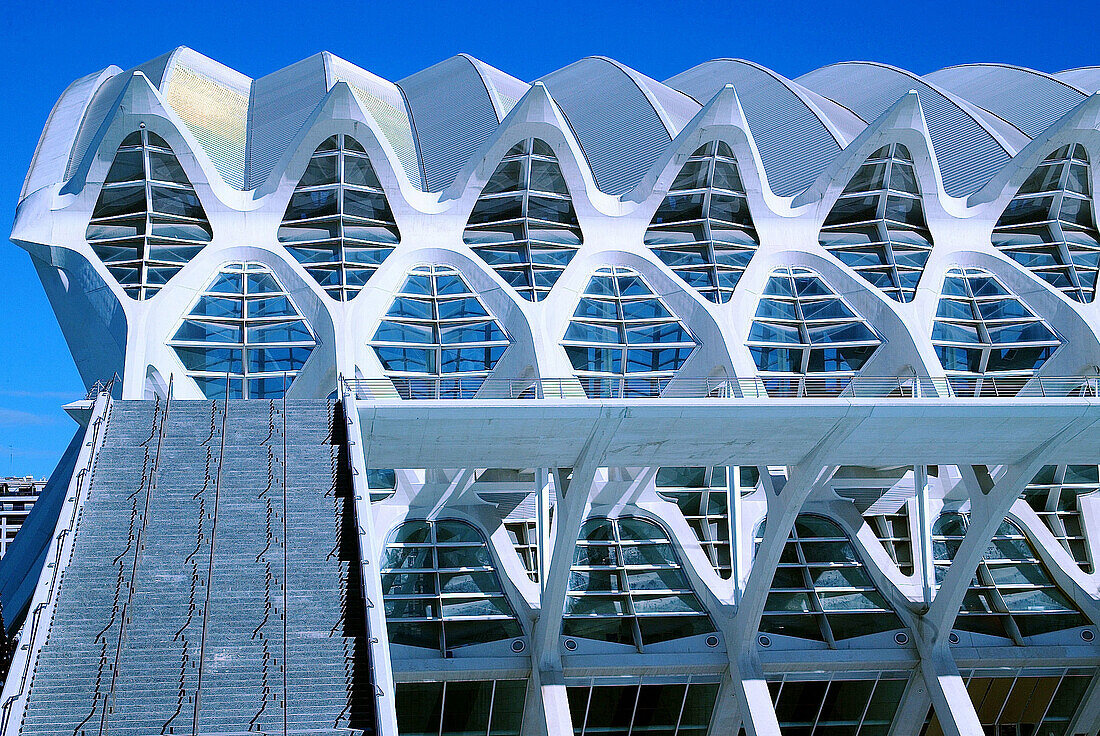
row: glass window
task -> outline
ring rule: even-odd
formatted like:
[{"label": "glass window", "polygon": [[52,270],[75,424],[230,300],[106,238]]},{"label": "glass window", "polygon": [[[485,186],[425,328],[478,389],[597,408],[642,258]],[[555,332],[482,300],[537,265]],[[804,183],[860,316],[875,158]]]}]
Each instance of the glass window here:
[{"label": "glass window", "polygon": [[922,210],[921,194],[910,154],[904,144],[892,143],[876,152],[857,170],[825,221],[819,237],[820,244],[895,301],[911,302],[933,244]]},{"label": "glass window", "polygon": [[406,521],[390,533],[380,566],[386,617],[390,643],[449,651],[460,647],[522,636],[522,631],[511,606],[503,591],[486,542],[480,531],[466,522],[455,520],[425,521]]},{"label": "glass window", "polygon": [[718,466],[713,468],[661,467],[656,474],[656,490],[661,497],[677,504],[696,536],[704,552],[721,578],[729,579],[732,575],[731,534],[729,506],[732,483],[743,497],[755,491],[759,475],[754,466],[734,467]]},{"label": "glass window", "polygon": [[[1036,554],[1030,542],[1017,524],[1006,518],[993,538],[977,570],[954,624],[955,629],[1003,637],[1023,646],[1026,637],[1088,625],[1088,621],[1070,598],[1059,589]],[[940,516],[933,526],[933,547],[937,582],[943,579],[964,537],[969,524],[969,515],[949,511]]]},{"label": "glass window", "polygon": [[464,242],[528,301],[541,301],[553,286],[582,243],[582,235],[563,174],[551,148],[539,139],[527,139],[509,150],[486,185],[475,205],[463,234]]},{"label": "glass window", "polygon": [[84,235],[94,251],[130,297],[140,300],[150,298],[212,239],[212,230],[205,212],[194,189],[172,151],[162,139],[144,129],[130,135],[123,141],[109,170]]},{"label": "glass window", "polygon": [[699,147],[688,159],[672,184],[672,190],[659,207],[645,235],[644,242],[661,260],[710,301],[721,303],[728,301],[759,243],[737,164],[728,145],[715,141]]},{"label": "glass window", "polygon": [[[882,594],[878,591],[854,545],[840,527],[832,521],[820,516],[799,515],[785,547],[773,578],[760,626],[760,632],[821,641],[833,647],[841,640],[864,635],[902,629],[904,625]],[[763,540],[765,523],[761,523],[757,533],[757,545]]]},{"label": "glass window", "polygon": [[241,398],[277,398],[283,396],[305,364],[317,344],[315,337],[291,298],[267,266],[256,263],[232,263],[223,266],[177,329],[169,344],[209,399],[225,398],[227,378],[231,387],[239,386]]},{"label": "glass window", "polygon": [[1085,573],[1091,573],[1094,569],[1080,507],[1080,497],[1100,491],[1100,465],[1049,465],[1040,470],[1021,496],[1044,522],[1055,537],[1072,556]]},{"label": "glass window", "polygon": [[371,344],[396,388],[403,397],[436,395],[469,398],[477,392],[510,343],[503,325],[495,319],[457,271],[450,267],[424,265],[412,269],[371,340]]},{"label": "glass window", "polygon": [[642,652],[647,645],[714,632],[714,627],[691,587],[665,531],[649,520],[631,517],[616,518],[590,517],[582,526],[571,569],[562,630],[563,635],[632,645]]},{"label": "glass window", "polygon": [[[1013,394],[1021,389],[1061,344],[1055,332],[1018,297],[1013,294],[990,273],[978,268],[954,268],[948,270],[933,326],[932,341],[954,391],[959,394]],[[993,381],[983,380],[981,376],[991,376]]]},{"label": "glass window", "polygon": [[1004,211],[993,232],[993,245],[1073,300],[1080,302],[1092,302],[1095,298],[1097,276],[1100,271],[1100,234],[1097,230],[1089,184],[1089,161],[1085,150],[1081,145],[1064,146],[1053,153],[1033,172]]},{"label": "glass window", "polygon": [[397,722],[401,736],[520,736],[527,684],[525,680],[471,681],[454,680],[443,682],[396,683]]},{"label": "glass window", "polygon": [[278,238],[332,298],[341,301],[350,300],[358,293],[400,240],[400,233],[382,187],[362,146],[351,136],[338,134],[324,141],[314,153],[291,198],[278,232]]},{"label": "glass window", "polygon": [[571,719],[576,736],[624,736],[650,734],[657,736],[706,736],[719,689],[718,683],[696,681],[679,683],[650,684],[633,682],[628,684],[566,684]]},{"label": "glass window", "polygon": [[567,328],[563,343],[577,376],[589,397],[612,396],[657,396],[698,345],[688,328],[679,320],[639,274],[622,266],[598,269],[590,280]]},{"label": "glass window", "polygon": [[[1021,736],[1028,733],[1037,736],[1072,736],[1067,731],[1074,714],[1085,699],[1095,671],[1082,668],[1043,668],[1023,670],[980,670],[961,673],[980,722],[988,734],[995,736]],[[934,712],[931,708],[920,736],[943,736],[943,730]]]},{"label": "glass window", "polygon": [[804,680],[795,674],[769,683],[782,734],[796,734],[803,736],[885,736],[890,730],[909,676],[900,672],[873,673],[863,680],[858,672],[845,676],[852,679],[834,679],[830,681]]},{"label": "glass window", "polygon": [[[859,370],[882,342],[873,328],[813,271],[795,267],[784,267],[773,272],[766,285],[750,330],[748,345],[761,374],[813,375],[827,380],[799,381],[765,375],[764,384],[770,394],[782,395],[793,391],[815,394],[839,393],[847,384],[848,378]],[[790,350],[791,344],[814,348],[807,350]]]}]

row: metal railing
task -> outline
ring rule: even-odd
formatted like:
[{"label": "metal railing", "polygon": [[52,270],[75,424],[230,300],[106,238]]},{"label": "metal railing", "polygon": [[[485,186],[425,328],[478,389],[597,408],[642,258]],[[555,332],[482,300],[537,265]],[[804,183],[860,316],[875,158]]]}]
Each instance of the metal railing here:
[{"label": "metal railing", "polygon": [[761,376],[748,378],[624,378],[583,377],[526,379],[412,377],[341,379],[345,390],[357,400],[507,399],[512,400],[560,399],[685,398],[750,399],[853,398],[937,398],[1100,397],[1100,376],[1041,377],[1019,376],[876,377],[872,376]]}]

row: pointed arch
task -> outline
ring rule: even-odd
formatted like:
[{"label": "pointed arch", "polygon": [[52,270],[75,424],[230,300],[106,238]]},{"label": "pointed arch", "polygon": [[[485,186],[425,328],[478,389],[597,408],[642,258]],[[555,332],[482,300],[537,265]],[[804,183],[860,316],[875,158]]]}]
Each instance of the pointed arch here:
[{"label": "pointed arch", "polygon": [[484,535],[473,525],[457,519],[406,520],[389,533],[381,562],[382,589],[389,643],[438,650],[443,653],[466,646],[520,637],[523,633],[513,608],[503,590],[499,576]]},{"label": "pointed arch", "polygon": [[119,146],[98,197],[85,233],[86,240],[128,296],[143,301],[153,296],[213,238],[212,228],[194,188],[168,143],[153,131],[142,129],[127,135]]},{"label": "pointed arch", "polygon": [[1092,200],[1090,163],[1086,149],[1081,144],[1067,144],[1052,152],[1028,177],[996,223],[992,238],[993,245],[1024,267],[1075,301],[1086,303],[1094,302],[1100,265],[1100,239]]},{"label": "pointed arch", "polygon": [[[1052,328],[993,274],[982,269],[953,267],[946,272],[932,331],[933,346],[954,392],[959,395],[975,395],[1015,393],[1033,376],[1061,345],[1061,340]],[[983,381],[988,376],[996,380]]]},{"label": "pointed arch", "polygon": [[[838,524],[821,516],[800,513],[793,527],[774,575],[759,627],[761,632],[819,641],[835,648],[838,642],[859,636],[903,629],[905,625],[872,580],[855,546]],[[762,542],[766,519],[758,527],[756,543]]]},{"label": "pointed arch", "polygon": [[189,375],[207,398],[279,398],[285,394],[318,344],[314,332],[289,294],[270,268],[259,262],[224,264],[203,291],[174,333],[169,343]]},{"label": "pointed arch", "polygon": [[750,211],[746,192],[733,151],[725,141],[710,141],[693,152],[677,175],[645,234],[644,242],[659,258],[693,288],[711,302],[727,303],[760,243]]},{"label": "pointed arch", "polygon": [[799,390],[800,376],[812,375],[824,379],[814,390],[821,393],[839,393],[871,357],[883,341],[867,320],[860,315],[816,272],[805,268],[782,267],[773,271],[766,284],[749,332],[748,347],[770,395],[781,395]]},{"label": "pointed arch", "polygon": [[590,517],[581,527],[572,565],[562,625],[562,635],[634,646],[641,650],[645,646],[715,632],[715,627],[691,586],[666,531],[653,521],[637,517]]},{"label": "pointed arch", "polygon": [[553,149],[540,138],[528,138],[509,149],[486,184],[475,204],[463,233],[463,241],[524,298],[530,301],[542,301],[584,241],[567,183]]},{"label": "pointed arch", "polygon": [[857,169],[827,217],[819,235],[820,244],[867,281],[895,300],[903,303],[912,301],[932,248],[933,240],[924,215],[920,186],[909,150],[902,143],[891,143],[877,150]]},{"label": "pointed arch", "polygon": [[327,138],[316,149],[291,197],[278,232],[278,239],[288,251],[325,290],[334,300],[345,301],[354,298],[398,244],[401,236],[385,193],[363,146],[351,135],[340,133]]},{"label": "pointed arch", "polygon": [[[1011,639],[1018,645],[1023,645],[1027,637],[1086,626],[1089,621],[1069,596],[1058,587],[1022,530],[1013,520],[1006,518],[992,539],[989,548],[980,563],[953,625],[954,629]],[[969,514],[946,512],[939,516],[932,529],[937,584],[943,578],[965,536],[969,523]]]},{"label": "pointed arch", "polygon": [[370,343],[386,374],[402,396],[419,395],[427,390],[442,398],[453,396],[469,398],[477,392],[512,342],[501,322],[492,314],[458,271],[450,266],[422,265],[411,270],[374,333]]},{"label": "pointed arch", "polygon": [[639,273],[629,268],[616,266],[599,268],[590,278],[565,332],[563,344],[576,375],[589,397],[628,396],[653,396],[659,394],[699,344],[685,324],[666,304]]}]

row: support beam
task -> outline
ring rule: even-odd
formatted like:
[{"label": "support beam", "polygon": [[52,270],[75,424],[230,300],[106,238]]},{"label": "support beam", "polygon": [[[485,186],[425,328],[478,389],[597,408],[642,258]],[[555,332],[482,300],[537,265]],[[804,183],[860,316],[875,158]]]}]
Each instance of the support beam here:
[{"label": "support beam", "polygon": [[917,670],[911,676],[903,693],[888,736],[919,736],[932,703],[921,668],[918,666]]}]

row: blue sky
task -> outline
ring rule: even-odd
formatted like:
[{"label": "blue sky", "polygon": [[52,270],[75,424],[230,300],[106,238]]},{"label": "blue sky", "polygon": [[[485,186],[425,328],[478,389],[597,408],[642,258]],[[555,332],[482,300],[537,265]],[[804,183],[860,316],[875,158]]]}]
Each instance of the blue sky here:
[{"label": "blue sky", "polygon": [[[466,52],[527,81],[588,55],[608,55],[660,81],[711,57],[747,57],[791,77],[835,61],[857,59],[884,61],[922,74],[952,64],[974,61],[1014,63],[1046,71],[1100,64],[1096,31],[1100,26],[1100,2],[1066,0],[1052,13],[1048,4],[1033,2],[815,2],[703,2],[659,3],[558,0],[467,3],[280,2],[182,0],[131,4],[57,1],[46,3],[8,3],[0,15],[0,101],[0,231],[9,234],[20,187],[45,119],[57,97],[73,79],[113,63],[126,69],[184,44],[252,76],[258,77],[325,49],[394,81],[459,52]],[[48,474],[76,427],[59,406],[83,395],[83,387],[27,255],[5,239],[0,245],[0,344],[5,346],[0,364],[0,475]]]}]

